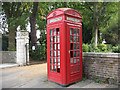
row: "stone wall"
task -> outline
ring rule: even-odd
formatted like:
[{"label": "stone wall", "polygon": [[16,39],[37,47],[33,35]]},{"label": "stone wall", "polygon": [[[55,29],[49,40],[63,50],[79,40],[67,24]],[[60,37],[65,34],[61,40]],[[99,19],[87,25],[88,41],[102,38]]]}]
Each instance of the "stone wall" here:
[{"label": "stone wall", "polygon": [[104,81],[110,84],[118,84],[118,83],[120,80],[118,80],[120,77],[120,75],[118,79],[118,68],[120,61],[119,62],[120,56],[119,58],[120,54],[119,52],[119,54],[117,53],[98,53],[84,52],[83,55],[83,71],[84,75],[90,79],[96,80],[97,79],[100,81]]},{"label": "stone wall", "polygon": [[0,54],[2,54],[2,63],[16,63],[16,51],[0,51]]},{"label": "stone wall", "polygon": [[2,36],[0,32],[0,51],[2,51]]}]

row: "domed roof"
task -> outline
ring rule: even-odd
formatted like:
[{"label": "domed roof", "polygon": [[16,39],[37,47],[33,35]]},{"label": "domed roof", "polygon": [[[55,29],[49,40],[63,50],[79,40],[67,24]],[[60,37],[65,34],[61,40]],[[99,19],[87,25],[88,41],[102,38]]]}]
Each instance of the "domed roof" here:
[{"label": "domed roof", "polygon": [[57,15],[65,14],[77,17],[82,18],[82,15],[77,11],[73,9],[69,8],[60,8],[56,9],[52,11],[47,15],[47,19],[51,18],[52,17],[59,16]]}]

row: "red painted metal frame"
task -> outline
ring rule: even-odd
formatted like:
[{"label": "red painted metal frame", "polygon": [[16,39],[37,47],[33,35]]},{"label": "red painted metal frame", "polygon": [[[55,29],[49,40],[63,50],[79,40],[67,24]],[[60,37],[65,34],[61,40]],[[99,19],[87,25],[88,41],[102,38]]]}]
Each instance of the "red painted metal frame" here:
[{"label": "red painted metal frame", "polygon": [[[62,8],[54,10],[48,14],[47,19],[47,71],[48,75],[47,75],[48,80],[64,85],[67,85],[73,83],[82,79],[82,27],[81,20],[82,16],[76,11],[74,9],[66,8]],[[50,70],[50,29],[54,29],[55,28],[59,28],[59,32],[60,32],[59,36],[60,38],[60,43],[59,41],[60,45],[60,73],[55,72],[51,71]],[[80,71],[73,74],[71,74],[71,70],[70,55],[69,51],[70,49],[70,28],[74,28],[79,29],[79,51],[80,53],[78,58],[80,59],[80,63],[79,61],[80,67]],[[49,20],[56,18],[59,18],[57,17],[62,17],[62,20],[57,21],[55,22],[49,23]],[[67,20],[66,16],[67,17],[75,18],[80,20],[80,22],[76,22],[68,20]],[[75,64],[74,65],[76,68]],[[74,12],[74,16],[73,14]]]}]

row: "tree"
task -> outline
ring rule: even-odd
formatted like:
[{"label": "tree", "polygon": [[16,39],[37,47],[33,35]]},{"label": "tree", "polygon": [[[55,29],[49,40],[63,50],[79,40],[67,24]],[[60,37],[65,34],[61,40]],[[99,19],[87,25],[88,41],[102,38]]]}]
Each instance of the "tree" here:
[{"label": "tree", "polygon": [[84,2],[82,3],[78,3],[78,6],[77,4],[74,6],[76,10],[77,10],[81,13],[83,17],[82,20],[85,26],[83,27],[87,29],[85,29],[88,33],[89,28],[92,29],[92,40],[91,40],[93,44],[94,42],[95,46],[96,47],[97,47],[98,39],[99,41],[101,28],[102,26],[102,29],[106,27],[107,27],[108,22],[112,16],[111,14],[115,13],[119,10],[116,9],[116,3],[104,2]]},{"label": "tree", "polygon": [[30,17],[30,21],[31,29],[31,45],[34,46],[34,45],[37,41],[36,32],[36,27],[35,29],[36,23],[36,17],[38,6],[38,2],[34,2],[33,5],[32,13]]},{"label": "tree", "polygon": [[102,35],[103,39],[105,39],[108,44],[117,45],[119,44],[119,41],[118,36],[119,38],[118,31],[118,24],[120,20],[119,21],[118,14],[118,3],[111,3],[111,5],[110,5],[106,8],[110,8],[106,11],[109,12],[110,17],[108,21],[107,19],[107,24],[105,27],[104,25],[99,28],[100,30],[103,34]]},{"label": "tree", "polygon": [[[14,1],[13,3],[9,3],[9,2],[4,2],[2,6],[3,6],[3,9],[7,18],[8,30],[9,31],[9,48],[10,50],[14,50],[15,49],[15,32],[18,25],[15,25],[15,23],[14,24],[11,24],[12,21],[14,18],[16,18],[22,13],[20,13],[19,8],[21,4],[21,3],[15,3]],[[17,6],[17,9],[15,8]],[[18,14],[17,13],[18,13]],[[17,14],[17,15],[16,14]],[[14,27],[14,28],[13,28]]]},{"label": "tree", "polygon": [[[7,2],[3,2],[2,6],[3,10],[4,14],[5,13],[7,20],[6,20],[8,25],[9,37],[8,36],[9,40],[9,48],[7,49],[11,50],[15,50],[15,35],[16,37],[15,33],[17,29],[17,28],[20,24],[21,28],[21,29],[25,28],[25,24],[29,21],[25,20],[28,18],[29,14],[27,9],[26,8],[26,7],[25,3],[17,2],[11,2],[13,3]],[[26,14],[25,12],[26,11]]]}]

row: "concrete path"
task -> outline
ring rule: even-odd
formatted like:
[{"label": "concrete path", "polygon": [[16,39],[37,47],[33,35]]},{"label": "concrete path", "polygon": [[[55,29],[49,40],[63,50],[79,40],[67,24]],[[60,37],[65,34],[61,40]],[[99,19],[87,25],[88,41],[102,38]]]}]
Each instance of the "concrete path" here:
[{"label": "concrete path", "polygon": [[[40,64],[27,66],[17,67],[6,68],[2,69],[2,75],[0,75],[1,78],[2,76],[2,88],[65,88],[67,87],[62,87],[54,83],[47,81],[47,65],[45,62],[44,64]],[[117,86],[113,85],[103,84],[95,83],[94,81],[90,80],[84,80],[86,81],[82,81],[78,83],[68,86],[67,88],[117,88]]]},{"label": "concrete path", "polygon": [[20,66],[18,64],[12,63],[6,63],[4,64],[0,64],[0,68],[6,68]]}]

